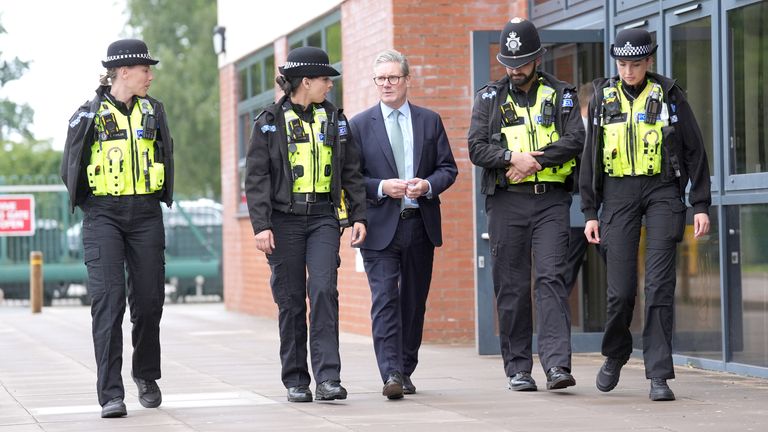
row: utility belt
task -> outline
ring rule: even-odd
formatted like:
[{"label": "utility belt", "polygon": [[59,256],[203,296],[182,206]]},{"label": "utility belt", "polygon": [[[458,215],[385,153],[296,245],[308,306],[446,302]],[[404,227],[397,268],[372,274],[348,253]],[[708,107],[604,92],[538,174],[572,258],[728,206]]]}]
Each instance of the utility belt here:
[{"label": "utility belt", "polygon": [[510,192],[525,193],[539,195],[558,190],[566,190],[565,184],[558,182],[541,182],[537,183],[529,182],[525,182],[525,183],[509,184],[505,187],[499,187],[499,189],[505,190]]},{"label": "utility belt", "polygon": [[288,213],[296,215],[335,215],[335,210],[331,198],[331,193],[292,193],[292,203]]}]

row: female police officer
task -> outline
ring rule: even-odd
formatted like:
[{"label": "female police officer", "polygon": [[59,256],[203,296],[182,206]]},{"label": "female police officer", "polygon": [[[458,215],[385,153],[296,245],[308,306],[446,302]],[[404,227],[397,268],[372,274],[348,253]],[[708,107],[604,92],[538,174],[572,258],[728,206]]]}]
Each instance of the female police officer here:
[{"label": "female police officer", "polygon": [[127,294],[133,326],[132,337],[133,347],[132,376],[137,385],[140,404],[148,408],[158,407],[163,399],[155,381],[161,377],[159,327],[164,299],[164,230],[160,202],[172,203],[173,179],[172,143],[162,103],[146,95],[154,76],[149,66],[159,62],[151,57],[144,42],[135,38],[112,42],[102,63],[107,70],[93,99],[82,105],[70,120],[61,168],[61,176],[69,191],[71,207],[80,206],[84,212],[83,233],[84,257],[88,272],[88,290],[92,300],[92,328],[97,367],[97,389],[103,417],[126,416],[122,378],[122,324],[126,298],[125,268],[128,274]]},{"label": "female police officer", "polygon": [[[694,237],[701,237],[709,231],[708,209],[711,203],[709,170],[700,130],[683,91],[673,80],[650,71],[656,46],[645,29],[627,29],[618,33],[610,54],[616,61],[619,77],[594,80],[595,93],[589,107],[589,129],[583,155],[580,177],[581,205],[586,220],[585,233],[590,243],[601,244],[606,254],[608,311],[601,353],[607,357],[596,378],[597,389],[610,392],[618,383],[621,369],[631,354],[633,345],[630,329],[637,289],[637,262],[642,218],[646,226],[645,293],[644,329],[642,334],[646,376],[651,382],[649,397],[655,401],[674,400],[675,396],[666,381],[673,378],[672,344],[674,297],[676,278],[675,264],[676,244],[683,239],[686,209],[683,199],[689,179],[691,187],[688,199],[694,210]],[[602,210],[598,223],[597,213],[602,201]]]},{"label": "female police officer", "polygon": [[306,296],[310,304],[310,350],[318,400],[346,399],[347,392],[340,384],[340,362],[338,338],[338,308],[337,269],[339,264],[340,224],[336,214],[345,194],[348,201],[348,219],[352,224],[352,246],[360,245],[365,237],[365,191],[356,148],[348,131],[346,119],[325,97],[333,85],[329,77],[340,74],[329,65],[328,55],[320,48],[302,47],[291,51],[276,80],[285,94],[278,102],[269,106],[256,118],[248,152],[245,185],[249,212],[259,250],[265,253],[272,271],[271,286],[279,311],[280,350],[283,383],[288,390],[287,399],[292,402],[310,402],[312,398],[307,360]]}]

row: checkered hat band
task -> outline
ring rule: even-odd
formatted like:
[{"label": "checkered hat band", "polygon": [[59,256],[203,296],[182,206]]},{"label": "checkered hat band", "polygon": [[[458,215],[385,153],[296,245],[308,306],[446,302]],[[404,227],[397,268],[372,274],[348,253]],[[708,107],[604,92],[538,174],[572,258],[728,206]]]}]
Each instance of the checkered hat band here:
[{"label": "checkered hat band", "polygon": [[628,43],[621,47],[613,46],[613,55],[616,56],[621,57],[640,56],[650,54],[652,49],[652,45],[645,45],[636,47],[632,45]]},{"label": "checkered hat band", "polygon": [[150,53],[143,53],[141,54],[125,54],[121,55],[109,56],[103,61],[106,62],[110,62],[116,60],[130,58],[141,58],[154,61],[155,59],[152,58],[149,54]]},{"label": "checkered hat band", "polygon": [[289,69],[294,67],[309,66],[330,66],[329,64],[325,63],[318,63],[296,62],[286,62],[284,66],[283,65],[283,69]]}]

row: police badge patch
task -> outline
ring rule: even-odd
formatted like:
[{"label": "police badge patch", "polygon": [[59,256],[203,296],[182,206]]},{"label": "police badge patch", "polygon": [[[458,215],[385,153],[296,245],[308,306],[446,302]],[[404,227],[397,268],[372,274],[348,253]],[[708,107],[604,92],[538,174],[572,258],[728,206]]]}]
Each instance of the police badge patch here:
[{"label": "police badge patch", "polygon": [[519,51],[522,44],[518,35],[514,31],[509,33],[506,44],[507,47],[512,54],[516,54]]}]

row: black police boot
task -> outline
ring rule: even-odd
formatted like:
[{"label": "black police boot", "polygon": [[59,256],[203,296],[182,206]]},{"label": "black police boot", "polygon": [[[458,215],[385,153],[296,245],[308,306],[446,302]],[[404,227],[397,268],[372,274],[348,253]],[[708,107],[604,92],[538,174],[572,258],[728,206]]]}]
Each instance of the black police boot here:
[{"label": "black police boot", "polygon": [[547,380],[546,386],[548,390],[553,390],[566,388],[575,385],[576,383],[574,378],[566,368],[557,366],[551,368],[546,372]]},{"label": "black police boot", "polygon": [[300,386],[291,387],[287,389],[287,400],[290,402],[311,402],[313,399],[312,393],[308,386],[309,385],[298,385]]},{"label": "black police boot", "polygon": [[155,380],[146,380],[136,377],[132,377],[137,386],[138,390],[138,397],[141,405],[146,408],[155,408],[159,407],[162,401],[162,394]]},{"label": "black police boot", "polygon": [[652,401],[670,401],[675,400],[675,395],[669,387],[666,379],[660,378],[651,378],[650,390],[649,397]]},{"label": "black police boot", "polygon": [[114,418],[123,417],[127,415],[127,410],[122,398],[114,398],[106,403],[102,408],[101,417],[104,418]]},{"label": "black police boot", "polygon": [[537,387],[535,381],[529,372],[518,372],[512,376],[508,377],[508,389],[515,391],[536,391]]},{"label": "black police boot", "polygon": [[627,360],[618,359],[608,357],[598,372],[596,379],[596,387],[601,391],[608,392],[614,389],[617,385],[619,381],[621,369]]},{"label": "black police boot", "polygon": [[335,380],[327,380],[317,385],[315,395],[315,400],[334,400],[338,399],[341,400],[347,398],[347,392],[345,388],[341,386],[339,381]]}]

